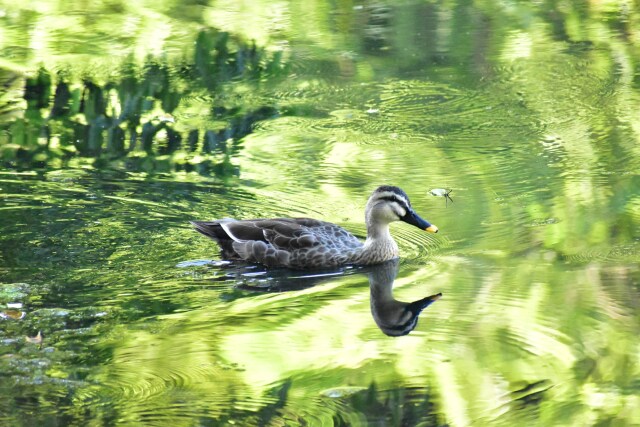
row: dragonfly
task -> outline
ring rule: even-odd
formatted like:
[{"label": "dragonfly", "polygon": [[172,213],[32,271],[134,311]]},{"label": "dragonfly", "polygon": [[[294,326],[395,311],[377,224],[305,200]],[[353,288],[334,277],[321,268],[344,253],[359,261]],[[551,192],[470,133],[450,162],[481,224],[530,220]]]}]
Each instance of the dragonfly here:
[{"label": "dragonfly", "polygon": [[445,189],[437,188],[429,191],[430,195],[436,196],[445,197],[445,204],[447,207],[449,201],[453,202],[452,197],[451,199],[450,195],[453,190],[454,189]]}]

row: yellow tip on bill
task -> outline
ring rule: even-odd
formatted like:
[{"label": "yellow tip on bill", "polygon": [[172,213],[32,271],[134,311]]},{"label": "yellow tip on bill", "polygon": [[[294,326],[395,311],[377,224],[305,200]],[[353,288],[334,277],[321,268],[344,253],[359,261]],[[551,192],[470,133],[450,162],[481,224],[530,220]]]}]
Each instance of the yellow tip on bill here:
[{"label": "yellow tip on bill", "polygon": [[425,231],[431,232],[433,233],[437,233],[438,231],[438,227],[433,224],[426,228],[425,227]]}]

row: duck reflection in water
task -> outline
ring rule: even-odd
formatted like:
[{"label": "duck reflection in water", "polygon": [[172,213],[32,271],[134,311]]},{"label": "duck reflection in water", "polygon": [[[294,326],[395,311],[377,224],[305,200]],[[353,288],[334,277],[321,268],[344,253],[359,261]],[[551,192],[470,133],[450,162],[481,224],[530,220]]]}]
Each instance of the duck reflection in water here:
[{"label": "duck reflection in water", "polygon": [[227,272],[211,280],[234,283],[234,288],[241,290],[253,292],[286,292],[299,291],[310,288],[339,277],[343,277],[363,274],[367,275],[369,280],[371,313],[377,325],[386,335],[395,337],[407,335],[417,326],[418,318],[422,311],[434,302],[441,298],[441,293],[431,295],[413,302],[402,302],[393,298],[393,285],[399,269],[399,259],[397,258],[374,266],[352,266],[335,269],[294,274],[288,269],[269,269],[249,264],[227,263],[218,267]]},{"label": "duck reflection in water", "polygon": [[441,298],[441,293],[429,296],[413,302],[402,302],[393,298],[393,284],[398,272],[399,259],[395,259],[374,267],[367,268],[370,286],[370,302],[372,315],[379,328],[388,336],[403,336],[409,334],[417,325],[419,315],[423,310],[434,302]]}]

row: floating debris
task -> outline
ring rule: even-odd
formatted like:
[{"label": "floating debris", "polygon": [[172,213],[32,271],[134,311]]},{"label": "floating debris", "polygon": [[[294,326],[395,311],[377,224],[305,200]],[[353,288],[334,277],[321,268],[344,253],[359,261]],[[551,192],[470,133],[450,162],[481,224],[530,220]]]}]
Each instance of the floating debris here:
[{"label": "floating debris", "polygon": [[349,386],[342,387],[338,387],[322,391],[320,394],[326,397],[333,398],[342,398],[350,396],[362,391],[367,390],[367,387]]},{"label": "floating debris", "polygon": [[40,330],[35,337],[25,337],[26,342],[39,345],[42,344],[43,340],[43,337]]},{"label": "floating debris", "polygon": [[450,195],[453,190],[453,189],[433,189],[429,191],[430,194],[434,196],[445,197],[445,201],[446,207],[448,203],[447,199],[453,203],[453,201]]},{"label": "floating debris", "polygon": [[160,122],[165,123],[175,123],[175,118],[171,115],[167,113],[159,115],[156,117]]},{"label": "floating debris", "polygon": [[25,317],[26,313],[20,310],[14,309],[5,309],[7,310],[0,311],[0,319],[8,319],[19,320]]}]

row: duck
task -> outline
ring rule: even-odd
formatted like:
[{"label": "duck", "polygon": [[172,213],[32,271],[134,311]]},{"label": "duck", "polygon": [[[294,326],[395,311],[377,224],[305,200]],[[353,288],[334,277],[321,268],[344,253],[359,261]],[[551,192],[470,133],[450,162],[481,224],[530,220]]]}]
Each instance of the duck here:
[{"label": "duck", "polygon": [[388,336],[397,337],[406,335],[413,331],[417,325],[419,316],[423,310],[442,297],[442,292],[411,302],[404,302],[395,299],[393,295],[393,284],[398,272],[398,259],[394,259],[379,265],[369,267],[368,275],[370,288],[370,305],[373,318],[379,329]]},{"label": "duck", "polygon": [[398,246],[390,234],[389,224],[396,221],[402,221],[428,232],[437,233],[438,227],[418,215],[412,207],[408,195],[397,186],[383,185],[376,188],[370,196],[365,207],[365,219],[367,231],[366,241],[362,242],[351,233],[338,225],[332,223],[310,218],[283,218],[238,220],[229,218],[211,221],[191,221],[192,226],[200,233],[214,240],[220,248],[222,259],[231,261],[237,260],[264,265],[269,268],[279,267],[297,269],[317,269],[338,267],[346,265],[362,266],[380,264],[399,256]]}]

